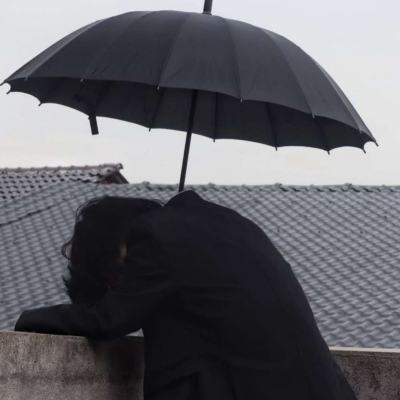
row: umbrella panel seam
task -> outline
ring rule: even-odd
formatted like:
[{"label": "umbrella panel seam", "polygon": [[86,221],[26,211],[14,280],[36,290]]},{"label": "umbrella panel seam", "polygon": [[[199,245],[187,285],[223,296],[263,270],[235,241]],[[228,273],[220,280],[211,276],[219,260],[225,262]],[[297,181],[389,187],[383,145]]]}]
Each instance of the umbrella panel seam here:
[{"label": "umbrella panel seam", "polygon": [[160,87],[165,71],[169,63],[170,59],[175,47],[177,40],[181,33],[183,29],[183,27],[189,18],[192,14],[193,13],[188,13],[185,18],[184,17],[175,35],[170,47],[167,58],[165,60],[162,71],[161,72],[158,84],[158,87]]}]

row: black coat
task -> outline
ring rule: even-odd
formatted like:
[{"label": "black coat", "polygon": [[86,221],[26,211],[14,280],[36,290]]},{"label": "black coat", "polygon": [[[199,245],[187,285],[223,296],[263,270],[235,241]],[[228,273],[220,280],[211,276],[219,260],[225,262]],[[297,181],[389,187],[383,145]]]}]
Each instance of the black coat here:
[{"label": "black coat", "polygon": [[143,328],[145,344],[145,400],[355,400],[355,396],[331,354],[318,329],[307,299],[290,266],[262,230],[254,223],[232,210],[204,200],[193,191],[185,191],[174,197],[163,208],[137,218],[127,241],[126,270],[114,290],[110,290],[101,302],[89,305],[61,305],[25,311],[18,320],[15,330],[85,336],[102,340],[111,340]]}]

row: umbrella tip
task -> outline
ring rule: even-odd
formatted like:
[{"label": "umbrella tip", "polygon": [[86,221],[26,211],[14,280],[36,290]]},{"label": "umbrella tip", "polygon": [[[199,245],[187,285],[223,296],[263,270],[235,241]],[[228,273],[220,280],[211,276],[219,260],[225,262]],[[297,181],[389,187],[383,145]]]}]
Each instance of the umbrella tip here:
[{"label": "umbrella tip", "polygon": [[211,15],[213,0],[205,0],[203,12],[203,14],[207,14]]},{"label": "umbrella tip", "polygon": [[377,147],[379,147],[379,145],[376,141],[374,142]]},{"label": "umbrella tip", "polygon": [[5,82],[4,80],[1,84],[0,82],[0,86],[2,86],[6,83]]}]

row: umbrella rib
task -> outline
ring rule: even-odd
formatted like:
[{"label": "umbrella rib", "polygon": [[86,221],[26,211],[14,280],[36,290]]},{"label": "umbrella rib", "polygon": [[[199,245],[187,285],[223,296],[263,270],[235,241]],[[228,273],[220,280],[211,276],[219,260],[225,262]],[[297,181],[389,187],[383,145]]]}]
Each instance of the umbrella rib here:
[{"label": "umbrella rib", "polygon": [[220,18],[224,21],[228,28],[229,34],[231,38],[232,46],[235,60],[237,81],[237,85],[238,97],[242,102],[241,87],[240,73],[239,66],[239,61],[237,53],[237,49],[236,42],[233,35],[232,30],[227,19],[223,18]]},{"label": "umbrella rib", "polygon": [[114,85],[115,81],[108,81],[108,82],[104,84],[104,86],[99,95],[97,100],[94,105],[94,112],[97,113],[98,108],[100,104],[104,99],[110,90],[110,88]]},{"label": "umbrella rib", "polygon": [[[98,108],[101,102],[109,91],[114,82],[109,81],[104,84],[102,89],[99,93],[98,97],[96,101],[88,99],[87,97],[82,96],[79,94],[83,88],[82,85],[79,89],[73,96],[72,99],[86,104],[87,114],[89,118],[92,134],[95,135],[99,134],[96,117]],[[98,92],[98,83],[95,83],[95,92]]]},{"label": "umbrella rib", "polygon": [[[362,133],[362,132],[358,124],[358,123],[352,114],[343,100],[342,96],[338,90],[337,91],[337,86],[336,84],[330,76],[322,67],[318,62],[313,59],[312,58],[313,61],[318,67],[331,85],[331,86],[344,105],[344,107],[348,114],[355,124],[360,133]],[[344,94],[345,93],[342,93],[346,100],[351,104],[350,102]],[[338,89],[341,91],[339,87]]]},{"label": "umbrella rib", "polygon": [[268,117],[268,121],[270,126],[272,135],[273,135],[276,152],[278,149],[278,143],[277,136],[274,131],[273,124],[272,126],[272,121],[269,109],[269,106],[267,102],[265,102],[266,112]]},{"label": "umbrella rib", "polygon": [[[366,152],[364,148],[364,147],[366,143],[362,141],[361,137],[362,133],[363,133],[358,123],[351,112],[347,107],[346,103],[343,100],[343,98],[347,101],[354,110],[354,112],[358,115],[357,111],[354,108],[351,103],[347,98],[347,97],[336,83],[324,69],[320,64],[313,59],[313,60],[318,67],[330,83],[338,97],[341,99],[344,105],[347,112],[350,116],[350,117],[354,122],[358,129],[360,135],[360,139],[362,142],[362,146],[361,148],[365,154]],[[366,134],[370,137],[371,137],[372,141],[378,146],[376,140],[370,132],[364,132]]]},{"label": "umbrella rib", "polygon": [[219,93],[217,92],[215,92],[216,96],[215,107],[214,127],[214,132],[213,139],[214,143],[217,137],[218,121],[218,116],[219,106],[218,108]]},{"label": "umbrella rib", "polygon": [[[87,29],[81,28],[83,29],[78,31],[80,33],[74,32],[70,35],[74,37],[72,37],[58,49],[55,53],[51,52],[44,60],[25,77],[25,81],[29,79],[31,75],[44,65],[52,57],[68,45],[78,37],[82,34],[87,32],[88,30],[97,25],[105,21],[106,21],[106,19],[102,19],[104,20],[97,21],[85,27]],[[12,75],[17,75],[18,71],[17,72]],[[11,77],[6,80],[13,78]],[[23,66],[21,69],[24,68]]]},{"label": "umbrella rib", "polygon": [[52,86],[39,100],[39,106],[41,106],[50,96],[52,94],[61,86],[63,78],[58,78],[54,84]]},{"label": "umbrella rib", "polygon": [[330,156],[330,150],[326,136],[316,117],[313,116],[315,124],[317,128],[321,135],[322,140],[326,148],[326,150]]},{"label": "umbrella rib", "polygon": [[165,88],[161,88],[159,91],[159,94],[157,102],[156,107],[152,116],[149,127],[149,132],[152,129],[158,114],[159,109],[163,98],[164,96]]},{"label": "umbrella rib", "polygon": [[114,46],[117,41],[127,30],[131,28],[133,24],[134,24],[146,16],[147,16],[154,13],[154,11],[149,11],[142,15],[141,16],[130,23],[129,23],[127,27],[120,32],[112,41],[97,57],[86,69],[82,76],[81,75],[81,79],[87,79],[86,75],[87,75],[88,71],[97,63],[98,63],[105,54],[109,51],[112,46]]},{"label": "umbrella rib", "polygon": [[[331,85],[334,91],[337,95],[343,104],[346,111],[350,118],[355,124],[360,134],[362,132],[357,122],[352,114],[343,100],[341,93],[336,89],[337,85],[329,75],[315,60],[310,57],[313,61],[318,67],[327,79]],[[294,77],[304,97],[306,103],[315,121],[315,116],[311,109],[310,104],[309,104],[303,88],[297,76],[280,47],[269,35],[265,29],[260,28],[265,35],[270,38],[272,42],[282,56],[290,70],[291,70]],[[343,96],[348,100],[347,98],[343,93]]]},{"label": "umbrella rib", "polygon": [[265,29],[260,28],[260,29],[270,40],[281,55],[286,64],[292,73],[299,88],[301,92],[311,115],[313,116],[314,114],[311,108],[306,96],[303,88],[297,76],[289,62],[279,46],[278,45],[269,35]]},{"label": "umbrella rib", "polygon": [[283,59],[292,73],[304,98],[305,102],[307,105],[312,116],[314,123],[315,124],[317,129],[320,133],[322,137],[322,140],[325,145],[326,149],[326,150],[330,155],[330,150],[324,133],[317,122],[316,121],[316,117],[313,112],[308,101],[303,88],[295,72],[284,54],[279,46],[268,34],[266,30],[262,29],[261,29],[265,34],[265,35],[271,39],[271,41],[277,49],[280,54],[281,54]]},{"label": "umbrella rib", "polygon": [[360,130],[360,134],[356,135],[360,138],[361,146],[361,151],[362,149],[365,155],[366,153],[366,152],[364,148],[364,147],[366,143],[366,142],[363,141],[361,135],[362,137],[362,133]]},{"label": "umbrella rib", "polygon": [[182,30],[184,25],[192,14],[193,13],[188,13],[182,21],[181,24],[178,29],[171,44],[168,54],[165,61],[159,78],[158,87],[160,87],[165,71],[169,62],[174,49],[178,38]]}]

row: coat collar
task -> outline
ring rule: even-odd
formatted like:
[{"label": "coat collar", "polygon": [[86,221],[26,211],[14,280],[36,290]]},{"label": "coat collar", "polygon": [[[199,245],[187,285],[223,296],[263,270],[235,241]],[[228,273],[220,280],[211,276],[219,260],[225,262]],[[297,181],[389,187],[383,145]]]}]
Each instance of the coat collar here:
[{"label": "coat collar", "polygon": [[167,201],[164,206],[173,204],[177,203],[197,201],[204,201],[204,199],[193,190],[191,189],[187,189],[175,195]]}]

